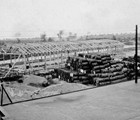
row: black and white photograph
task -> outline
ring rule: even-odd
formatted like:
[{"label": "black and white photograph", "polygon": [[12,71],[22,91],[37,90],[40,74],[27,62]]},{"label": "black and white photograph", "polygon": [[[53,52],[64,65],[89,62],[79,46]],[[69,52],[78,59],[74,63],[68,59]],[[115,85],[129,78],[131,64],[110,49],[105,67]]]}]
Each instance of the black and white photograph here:
[{"label": "black and white photograph", "polygon": [[140,75],[140,34],[139,30],[140,22],[140,0],[0,0],[0,120],[140,120],[140,85],[139,81]]}]

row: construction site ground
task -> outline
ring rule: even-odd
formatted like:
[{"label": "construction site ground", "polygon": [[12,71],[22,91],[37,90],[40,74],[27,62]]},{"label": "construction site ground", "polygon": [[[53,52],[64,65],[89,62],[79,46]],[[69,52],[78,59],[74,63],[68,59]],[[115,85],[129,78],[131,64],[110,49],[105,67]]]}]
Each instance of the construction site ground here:
[{"label": "construction site ground", "polygon": [[[33,101],[14,104],[6,106],[4,108],[7,112],[9,114],[9,118],[6,120],[40,120],[38,119],[45,120],[86,120],[84,119],[91,120],[136,120],[140,119],[140,92],[140,84],[134,84],[134,81],[128,81],[130,82],[125,82],[107,86],[101,87],[96,88],[84,91],[67,94],[58,96],[41,99]],[[58,85],[54,88],[58,88],[60,86],[64,89],[64,93],[69,91],[71,88],[72,92],[74,88],[79,90],[88,87],[76,84],[64,84],[66,83]],[[114,57],[116,58],[121,58],[127,56],[134,56],[134,50],[127,48],[126,48],[124,52],[120,51],[122,52]],[[27,86],[28,86],[29,91],[36,91],[36,88],[24,84],[20,84],[22,85],[17,88],[23,89],[22,88],[26,89]],[[43,95],[44,97],[44,94],[48,93],[48,90],[52,90],[53,86],[49,87],[43,90],[39,95]],[[4,98],[4,103],[9,101]],[[14,86],[15,89],[18,86]],[[60,88],[60,90],[59,91],[63,93]],[[27,95],[24,97],[27,99]],[[52,93],[54,91],[51,91],[51,95]]]},{"label": "construction site ground", "polygon": [[4,109],[8,112],[10,120],[139,120],[140,118],[140,83],[136,84],[135,83],[134,81],[128,81],[130,82],[125,82],[96,88],[79,92],[72,93],[58,96],[41,99],[28,102],[19,103],[11,105],[5,106],[4,105]]}]

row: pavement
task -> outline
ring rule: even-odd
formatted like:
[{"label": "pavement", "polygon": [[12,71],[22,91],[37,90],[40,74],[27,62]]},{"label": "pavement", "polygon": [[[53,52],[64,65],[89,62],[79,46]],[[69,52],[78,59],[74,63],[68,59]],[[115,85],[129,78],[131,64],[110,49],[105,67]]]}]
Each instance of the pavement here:
[{"label": "pavement", "polygon": [[4,108],[7,112],[12,120],[140,120],[140,79],[136,85],[133,81],[125,82],[96,88],[79,92],[72,93],[53,97],[36,100],[28,102],[14,104],[12,105],[4,106]]}]

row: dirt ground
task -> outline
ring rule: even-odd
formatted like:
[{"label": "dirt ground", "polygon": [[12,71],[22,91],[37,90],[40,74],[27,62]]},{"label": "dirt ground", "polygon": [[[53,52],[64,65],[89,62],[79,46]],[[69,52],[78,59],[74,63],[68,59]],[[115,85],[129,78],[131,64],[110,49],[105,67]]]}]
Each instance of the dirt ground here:
[{"label": "dirt ground", "polygon": [[[82,84],[76,83],[68,83],[64,81],[60,81],[59,83],[50,85],[51,86],[46,87],[42,87],[41,84],[44,81],[46,81],[46,78],[38,76],[32,75],[27,75],[23,77],[23,83],[13,82],[9,84],[5,84],[5,88],[12,101],[14,102],[26,100],[33,99],[37,98],[50,96],[58,94],[62,94],[65,93],[79,90],[84,89],[86,89],[92,87],[94,86],[87,86]],[[5,104],[9,103],[9,99],[8,101],[6,94],[4,94],[3,101],[4,105]],[[33,86],[31,84],[32,82]]]}]

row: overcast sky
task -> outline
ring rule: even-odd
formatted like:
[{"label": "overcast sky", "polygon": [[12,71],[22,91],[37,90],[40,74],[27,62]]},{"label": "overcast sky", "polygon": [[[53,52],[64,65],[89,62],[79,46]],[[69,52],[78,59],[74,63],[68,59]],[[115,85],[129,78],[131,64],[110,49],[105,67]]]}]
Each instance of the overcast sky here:
[{"label": "overcast sky", "polygon": [[28,36],[32,35],[33,36],[37,36],[41,33],[45,31],[47,35],[55,35],[59,30],[63,30],[67,32],[71,32],[80,34],[84,33],[85,34],[89,32],[93,34],[114,33],[123,33],[132,32],[135,30],[135,26],[136,24],[140,25],[140,0],[0,0],[0,36],[8,36],[6,37],[13,36],[19,32],[23,36]]}]

